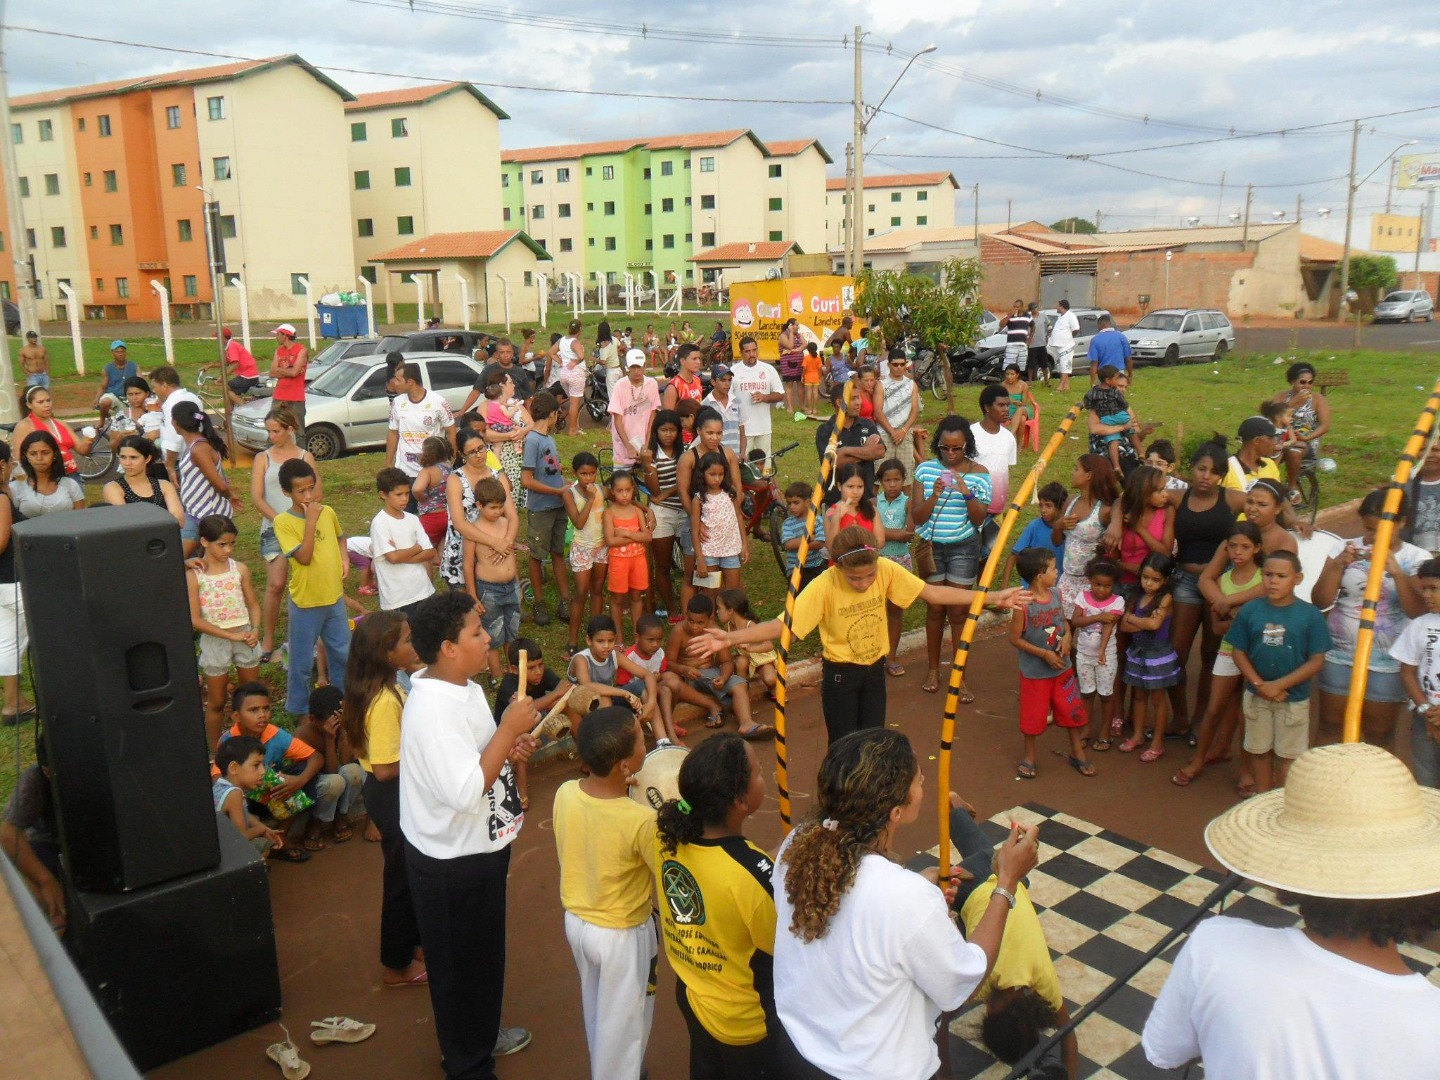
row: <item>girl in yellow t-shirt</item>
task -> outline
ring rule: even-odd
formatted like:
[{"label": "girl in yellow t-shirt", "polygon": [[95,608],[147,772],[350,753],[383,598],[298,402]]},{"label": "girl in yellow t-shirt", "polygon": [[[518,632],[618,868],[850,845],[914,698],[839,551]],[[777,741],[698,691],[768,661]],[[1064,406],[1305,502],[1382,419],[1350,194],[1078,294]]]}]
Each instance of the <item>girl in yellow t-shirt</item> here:
[{"label": "girl in yellow t-shirt", "polygon": [[341,722],[344,734],[366,773],[362,791],[369,820],[378,828],[384,861],[380,953],[385,985],[421,985],[428,979],[424,963],[416,958],[420,942],[405,869],[404,840],[400,827],[399,790],[400,725],[405,697],[397,682],[399,672],[418,664],[407,619],[400,611],[384,610],[367,615],[357,626],[352,639],[346,674],[346,691]]}]

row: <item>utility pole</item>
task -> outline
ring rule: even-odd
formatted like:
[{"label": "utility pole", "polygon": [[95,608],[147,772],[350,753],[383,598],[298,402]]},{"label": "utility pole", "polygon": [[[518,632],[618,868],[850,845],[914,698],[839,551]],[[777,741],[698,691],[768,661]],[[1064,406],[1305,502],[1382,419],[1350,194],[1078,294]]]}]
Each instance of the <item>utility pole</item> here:
[{"label": "utility pole", "polygon": [[861,26],[857,24],[854,29],[853,47],[854,53],[853,94],[853,171],[851,205],[851,242],[852,246],[851,273],[858,278],[864,267],[864,145],[865,123],[862,78],[863,73],[862,52],[863,32]]},{"label": "utility pole", "polygon": [[1302,220],[1303,199],[1303,195],[1297,194],[1296,209],[1295,219],[1298,226]]},{"label": "utility pole", "polygon": [[974,186],[973,221],[973,237],[978,253],[980,240],[979,225],[979,200],[980,186],[977,181]]},{"label": "utility pole", "polygon": [[1220,186],[1219,197],[1217,203],[1216,225],[1220,226],[1223,213],[1224,195],[1226,176],[1226,172],[1223,170],[1220,178]]},{"label": "utility pole", "polygon": [[1423,249],[1428,247],[1429,236],[1433,222],[1433,218],[1435,199],[1435,189],[1433,185],[1427,193],[1426,199],[1419,209],[1419,220],[1417,224],[1417,239],[1415,263],[1414,269],[1415,279],[1414,288],[1421,288],[1420,268],[1421,254]]},{"label": "utility pole", "polygon": [[1350,256],[1355,190],[1355,177],[1357,165],[1358,143],[1360,132],[1360,122],[1357,118],[1353,123],[1350,161],[1347,184],[1347,200],[1339,294],[1340,300],[1344,303],[1349,287],[1350,265]]},{"label": "utility pole", "polygon": [[1012,200],[1007,197],[1007,221],[1006,230],[1008,233],[1012,226]]},{"label": "utility pole", "polygon": [[1398,160],[1393,154],[1390,161],[1389,175],[1386,192],[1385,214],[1390,215],[1392,207],[1392,195],[1395,185],[1395,172],[1398,165]]},{"label": "utility pole", "polygon": [[853,211],[854,203],[853,142],[846,145],[845,169],[844,210],[842,229],[843,233],[844,256],[843,263],[845,276],[851,276],[853,272],[852,258],[853,254]]},{"label": "utility pole", "polygon": [[1253,184],[1247,184],[1246,201],[1245,200],[1242,236],[1242,249],[1245,249],[1248,244],[1248,234],[1250,222],[1251,207],[1253,198]]},{"label": "utility pole", "polygon": [[1095,216],[1095,223],[1097,234],[1101,229],[1101,225],[1103,217],[1103,210],[1097,209]]}]

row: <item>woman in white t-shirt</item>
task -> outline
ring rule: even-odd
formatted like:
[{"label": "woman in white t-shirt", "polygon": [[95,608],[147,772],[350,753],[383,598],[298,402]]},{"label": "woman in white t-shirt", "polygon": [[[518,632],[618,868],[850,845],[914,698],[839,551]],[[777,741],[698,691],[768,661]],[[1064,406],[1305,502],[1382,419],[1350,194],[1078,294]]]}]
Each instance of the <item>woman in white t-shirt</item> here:
[{"label": "woman in white t-shirt", "polygon": [[578,336],[582,327],[579,320],[572,320],[567,329],[567,334],[558,341],[555,347],[558,369],[551,368],[565,394],[568,414],[567,433],[578,434],[580,409],[584,399],[587,375],[584,346]]},{"label": "woman in white t-shirt", "polygon": [[884,728],[861,730],[832,743],[818,771],[816,809],[782,844],[773,877],[777,919],[774,964],[776,1008],[782,1027],[779,1050],[784,1076],[806,1080],[870,1080],[877,1077],[917,1080],[932,1077],[941,1065],[933,1034],[940,1012],[960,1007],[993,967],[1018,882],[1037,864],[1037,829],[1017,826],[998,851],[996,892],[967,943],[949,918],[946,900],[932,875],[915,874],[893,857],[895,829],[917,819],[923,794],[923,776],[907,736]]}]

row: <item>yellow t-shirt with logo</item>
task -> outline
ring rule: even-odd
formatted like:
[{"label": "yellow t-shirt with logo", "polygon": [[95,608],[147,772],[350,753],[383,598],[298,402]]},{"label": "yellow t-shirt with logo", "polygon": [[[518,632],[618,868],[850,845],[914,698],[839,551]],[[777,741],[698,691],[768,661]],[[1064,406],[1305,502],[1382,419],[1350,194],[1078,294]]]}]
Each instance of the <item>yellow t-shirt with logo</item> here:
[{"label": "yellow t-shirt with logo", "polygon": [[1220,486],[1246,493],[1259,479],[1268,479],[1280,481],[1281,475],[1278,464],[1273,458],[1261,457],[1255,472],[1246,472],[1237,457],[1231,455],[1228,464],[1227,472]]},{"label": "yellow t-shirt with logo", "polygon": [[655,812],[628,798],[599,799],[585,793],[576,779],[561,785],[554,800],[553,824],[560,867],[560,890],[563,909],[598,927],[626,930],[642,924],[650,917],[656,848]]},{"label": "yellow t-shirt with logo", "polygon": [[405,695],[396,687],[383,689],[371,702],[366,711],[365,720],[367,751],[365,755],[357,755],[358,762],[366,772],[373,773],[373,764],[396,764],[400,758],[400,742],[401,722]]},{"label": "yellow t-shirt with logo", "polygon": [[889,650],[886,600],[902,608],[910,607],[924,590],[925,582],[893,561],[881,558],[876,565],[877,575],[871,586],[862,593],[851,588],[840,568],[830,567],[801,592],[795,601],[792,624],[795,639],[805,638],[818,624],[824,657],[833,662],[870,665],[884,658]]},{"label": "yellow t-shirt with logo", "polygon": [[[996,989],[1029,987],[1059,1011],[1064,1003],[1058,979],[1038,916],[1022,882],[1015,890],[1015,908],[1008,915],[999,952],[991,972],[975,993],[975,1000],[984,1001]],[[998,879],[993,875],[972,892],[963,905],[961,915],[968,936],[972,934],[987,910]]]},{"label": "yellow t-shirt with logo", "polygon": [[[340,599],[343,592],[343,580],[340,547],[341,531],[337,516],[331,507],[324,506],[317,520],[314,545],[310,564],[303,565],[290,558],[288,592],[298,608],[328,607]],[[306,525],[304,517],[287,510],[276,514],[273,522],[276,538],[287,558],[303,544]]]},{"label": "yellow t-shirt with logo", "polygon": [[685,986],[688,1003],[707,1032],[723,1044],[739,1046],[755,1044],[767,1035],[767,1013],[774,1013],[773,966],[776,913],[771,882],[773,865],[768,855],[742,837],[734,836],[679,845],[672,855],[658,850],[656,879],[664,947],[673,969]]}]

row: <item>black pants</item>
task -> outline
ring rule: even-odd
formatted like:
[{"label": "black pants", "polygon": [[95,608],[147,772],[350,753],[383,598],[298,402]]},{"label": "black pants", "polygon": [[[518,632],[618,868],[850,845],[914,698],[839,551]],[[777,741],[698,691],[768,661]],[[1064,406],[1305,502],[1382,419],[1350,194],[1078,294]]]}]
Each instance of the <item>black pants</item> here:
[{"label": "black pants", "polygon": [[[676,978],[676,995],[680,1011],[685,1020],[690,1038],[689,1080],[776,1080],[780,1074],[774,1051],[774,1041],[771,1035],[754,1044],[737,1046],[720,1042],[705,1029],[689,1004],[684,982]],[[779,1027],[772,1017],[771,1023]]]},{"label": "black pants", "polygon": [[1029,379],[1048,378],[1051,369],[1052,359],[1046,347],[1031,347],[1028,351],[1028,375]]},{"label": "black pants", "polygon": [[420,944],[419,934],[406,867],[404,838],[400,827],[399,778],[383,782],[367,772],[362,789],[367,814],[381,834],[381,848],[384,859],[380,935],[380,958],[382,965],[393,970],[402,970],[410,965]]},{"label": "black pants", "polygon": [[299,426],[295,434],[296,439],[300,446],[304,448],[303,438],[305,429],[305,419],[306,403],[302,401],[285,400],[283,401],[274,401],[274,405],[283,405],[295,418]]},{"label": "black pants", "polygon": [[822,661],[822,707],[830,744],[859,729],[884,727],[886,713],[886,688],[883,658],[870,665],[862,665],[832,661],[827,658]]},{"label": "black pants", "polygon": [[447,1080],[495,1080],[494,1052],[500,1025],[506,957],[506,890],[510,849],[443,860],[428,857],[406,842],[405,857],[414,908],[425,949],[432,1009]]},{"label": "black pants", "polygon": [[774,1038],[776,1045],[775,1055],[779,1070],[778,1076],[785,1080],[837,1080],[833,1075],[813,1065],[801,1055],[782,1026],[777,1023]]}]

